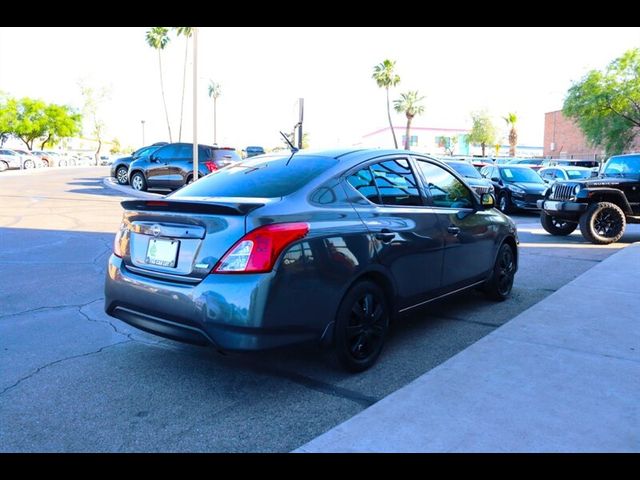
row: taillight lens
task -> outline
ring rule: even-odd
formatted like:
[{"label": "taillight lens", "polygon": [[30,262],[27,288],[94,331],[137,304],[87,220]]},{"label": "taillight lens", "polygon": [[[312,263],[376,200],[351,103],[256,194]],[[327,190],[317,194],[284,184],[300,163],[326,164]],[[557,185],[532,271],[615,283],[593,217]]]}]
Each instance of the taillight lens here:
[{"label": "taillight lens", "polygon": [[217,165],[213,162],[214,161],[209,160],[204,163],[204,164],[208,171],[211,172],[212,172],[218,169]]},{"label": "taillight lens", "polygon": [[260,227],[250,232],[233,245],[215,266],[211,273],[262,273],[271,271],[280,253],[290,244],[306,236],[309,230],[309,223],[293,223],[273,224]]},{"label": "taillight lens", "polygon": [[127,230],[126,224],[122,223],[119,229],[116,233],[114,240],[113,248],[113,252],[118,258],[123,258],[123,252],[121,248],[121,244],[122,238]]}]

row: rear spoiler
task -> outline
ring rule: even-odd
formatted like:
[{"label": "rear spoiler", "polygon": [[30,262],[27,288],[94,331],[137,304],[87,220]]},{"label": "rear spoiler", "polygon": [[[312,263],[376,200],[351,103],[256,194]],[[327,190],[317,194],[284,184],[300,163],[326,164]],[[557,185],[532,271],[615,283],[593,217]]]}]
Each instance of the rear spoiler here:
[{"label": "rear spoiler", "polygon": [[126,200],[121,202],[122,207],[126,210],[143,211],[159,211],[202,214],[233,215],[244,215],[260,207],[264,206],[264,203],[241,203],[213,202],[183,201],[163,199],[161,200]]}]

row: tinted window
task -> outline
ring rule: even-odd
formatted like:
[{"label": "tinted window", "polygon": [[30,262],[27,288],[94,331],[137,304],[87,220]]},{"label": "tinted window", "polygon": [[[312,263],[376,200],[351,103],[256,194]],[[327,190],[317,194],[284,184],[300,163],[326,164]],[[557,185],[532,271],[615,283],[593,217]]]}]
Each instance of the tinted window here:
[{"label": "tinted window", "polygon": [[287,155],[282,157],[261,157],[257,159],[247,159],[218,170],[187,186],[175,192],[171,197],[187,197],[191,196],[202,197],[212,196],[231,197],[256,197],[275,198],[290,194],[298,190],[310,181],[329,168],[336,165],[337,161],[331,158],[296,155],[291,158]]},{"label": "tinted window", "polygon": [[188,160],[193,159],[193,145],[191,144],[180,144],[178,147],[175,155],[174,158],[182,160]]},{"label": "tinted window", "polygon": [[371,170],[374,176],[375,184],[377,186],[382,204],[389,205],[420,206],[422,202],[417,185],[416,179],[410,168],[408,160],[404,159],[396,159],[383,162],[371,165]]},{"label": "tinted window", "polygon": [[211,158],[215,160],[219,160],[230,161],[234,162],[242,160],[240,156],[235,150],[219,149],[212,149],[213,154]]},{"label": "tinted window", "polygon": [[357,191],[371,202],[379,204],[380,202],[378,192],[373,179],[373,175],[369,168],[367,167],[351,175],[347,179],[348,183],[354,187]]},{"label": "tinted window", "polygon": [[166,159],[175,158],[177,153],[180,146],[179,144],[172,144],[161,148],[155,153],[155,157],[162,160]]},{"label": "tinted window", "polygon": [[482,178],[480,174],[471,164],[465,163],[445,162],[452,168],[461,175],[468,178]]},{"label": "tinted window", "polygon": [[435,206],[457,208],[473,208],[472,194],[469,190],[463,183],[450,173],[439,166],[423,161],[418,161],[418,165],[425,178],[427,189]]},{"label": "tinted window", "polygon": [[148,155],[152,153],[160,148],[159,146],[147,146],[149,147],[144,147],[139,149],[132,154],[132,157],[137,158],[138,158],[142,156]]},{"label": "tinted window", "polygon": [[590,178],[591,176],[591,172],[590,170],[586,170],[567,169],[565,172],[569,179],[579,179]]}]

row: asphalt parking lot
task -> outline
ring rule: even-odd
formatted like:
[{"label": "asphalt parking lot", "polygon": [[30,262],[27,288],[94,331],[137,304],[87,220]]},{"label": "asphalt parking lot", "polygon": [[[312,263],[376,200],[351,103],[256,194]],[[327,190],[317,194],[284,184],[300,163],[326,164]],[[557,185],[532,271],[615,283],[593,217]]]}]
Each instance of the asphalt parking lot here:
[{"label": "asphalt parking lot", "polygon": [[[586,243],[578,231],[566,238],[552,237],[542,230],[535,214],[513,215],[519,227],[521,260],[511,300],[501,303],[489,302],[478,292],[466,292],[421,309],[394,326],[383,355],[372,369],[357,375],[346,374],[327,360],[327,355],[312,347],[299,347],[263,353],[221,356],[211,349],[187,346],[140,332],[103,314],[103,280],[114,233],[120,223],[122,194],[103,185],[108,167],[55,169],[31,175],[0,176],[0,430],[0,452],[131,452],[146,451],[289,452],[386,396],[462,350],[624,246],[640,239],[640,225],[631,225],[620,242],[606,247]],[[558,305],[558,315],[572,305]]]}]

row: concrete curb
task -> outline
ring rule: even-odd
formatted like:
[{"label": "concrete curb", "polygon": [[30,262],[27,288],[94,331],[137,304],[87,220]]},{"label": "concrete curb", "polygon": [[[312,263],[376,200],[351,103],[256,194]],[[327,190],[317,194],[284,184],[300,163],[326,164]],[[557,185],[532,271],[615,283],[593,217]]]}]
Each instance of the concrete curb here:
[{"label": "concrete curb", "polygon": [[640,242],[636,242],[604,260],[553,293],[445,362],[346,421],[296,449],[294,453],[384,452],[640,452],[640,411],[637,400],[640,395],[640,353],[637,348],[640,341],[640,326],[637,321],[640,302],[635,287],[640,279],[640,272],[636,267],[640,258]]},{"label": "concrete curb", "polygon": [[116,190],[125,194],[125,195],[139,198],[146,199],[163,198],[164,195],[154,193],[137,191],[130,187],[118,184],[116,180],[112,177],[105,177],[103,180],[103,184],[107,187]]}]

